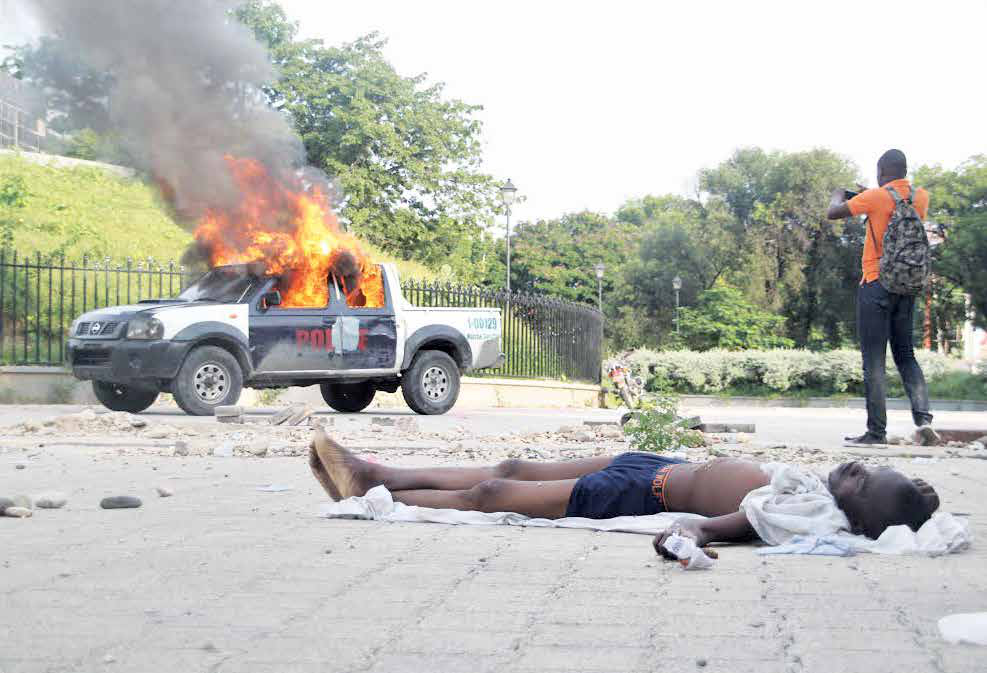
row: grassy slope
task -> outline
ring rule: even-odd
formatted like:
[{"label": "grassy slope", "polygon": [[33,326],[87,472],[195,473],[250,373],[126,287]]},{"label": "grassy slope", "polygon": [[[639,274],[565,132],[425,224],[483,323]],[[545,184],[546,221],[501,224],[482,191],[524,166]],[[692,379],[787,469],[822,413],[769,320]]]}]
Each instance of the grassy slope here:
[{"label": "grassy slope", "polygon": [[[95,168],[58,168],[39,165],[14,156],[0,156],[0,184],[9,176],[19,176],[24,179],[27,191],[26,206],[16,212],[15,217],[22,221],[15,229],[14,248],[20,254],[44,254],[64,252],[68,258],[80,258],[85,254],[97,258],[109,257],[115,261],[124,261],[127,257],[138,258],[152,257],[159,262],[177,261],[193,238],[173,220],[159,198],[156,188],[139,179],[124,179]],[[403,278],[434,279],[437,275],[421,264],[395,260],[371,248],[372,255],[381,261],[396,262]]]}]

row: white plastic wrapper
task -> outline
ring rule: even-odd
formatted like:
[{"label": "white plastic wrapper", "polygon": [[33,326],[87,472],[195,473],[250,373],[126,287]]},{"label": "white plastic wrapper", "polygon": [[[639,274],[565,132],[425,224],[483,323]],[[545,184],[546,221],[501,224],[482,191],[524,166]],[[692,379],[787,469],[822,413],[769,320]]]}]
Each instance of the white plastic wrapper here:
[{"label": "white plastic wrapper", "polygon": [[691,570],[708,569],[713,567],[713,560],[700,549],[692,538],[676,534],[672,534],[663,544],[664,548],[676,557],[685,570]]}]

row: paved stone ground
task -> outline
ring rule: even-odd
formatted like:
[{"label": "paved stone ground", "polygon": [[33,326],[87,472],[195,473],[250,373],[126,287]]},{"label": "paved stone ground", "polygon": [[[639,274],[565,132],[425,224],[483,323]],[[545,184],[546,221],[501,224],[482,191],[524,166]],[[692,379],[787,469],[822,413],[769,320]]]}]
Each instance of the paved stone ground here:
[{"label": "paved stone ground", "polygon": [[[987,610],[987,554],[981,546],[959,555],[936,559],[904,557],[759,557],[751,546],[727,547],[711,572],[686,572],[655,557],[648,537],[573,531],[331,521],[314,516],[322,496],[302,457],[232,458],[119,455],[116,450],[87,445],[0,451],[0,492],[33,494],[57,488],[70,496],[64,510],[38,510],[30,520],[0,518],[0,667],[2,673],[53,671],[271,672],[310,671],[595,671],[839,672],[984,671],[985,648],[947,645],[937,635],[936,620],[946,614]],[[987,533],[987,461],[944,457],[933,464],[893,458],[893,464],[936,485],[948,511],[967,513],[978,539]],[[100,510],[101,497],[123,493],[142,496],[145,506],[135,510]],[[258,485],[290,484],[292,491],[259,493]],[[160,499],[153,490],[158,483],[172,486],[175,496]],[[546,412],[557,424],[584,412]],[[423,462],[400,451],[397,462]],[[503,410],[500,424],[518,422]]]}]

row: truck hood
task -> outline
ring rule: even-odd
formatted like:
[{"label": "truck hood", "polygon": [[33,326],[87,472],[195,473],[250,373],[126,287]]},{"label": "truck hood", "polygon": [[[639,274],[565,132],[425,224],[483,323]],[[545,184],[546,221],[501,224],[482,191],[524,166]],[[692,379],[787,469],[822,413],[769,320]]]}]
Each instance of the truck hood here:
[{"label": "truck hood", "polygon": [[160,302],[115,306],[111,306],[93,310],[83,314],[76,319],[80,321],[91,321],[97,318],[101,319],[111,316],[115,317],[130,316],[139,313],[152,314],[170,310],[194,307],[214,307],[214,308],[235,306],[237,304],[200,301],[196,302]]}]

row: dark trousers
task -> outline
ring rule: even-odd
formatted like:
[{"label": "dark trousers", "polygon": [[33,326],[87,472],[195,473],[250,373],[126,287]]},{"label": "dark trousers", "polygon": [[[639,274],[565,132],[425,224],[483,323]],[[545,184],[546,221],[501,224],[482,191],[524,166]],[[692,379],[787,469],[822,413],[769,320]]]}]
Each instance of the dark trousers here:
[{"label": "dark trousers", "polygon": [[890,293],[877,280],[861,285],[858,290],[857,313],[858,333],[862,352],[867,414],[867,429],[871,434],[885,437],[887,424],[886,401],[886,376],[885,367],[887,346],[890,342],[894,362],[900,374],[904,388],[910,400],[913,419],[917,427],[933,419],[929,411],[928,387],[914,354],[912,336],[915,297]]}]

